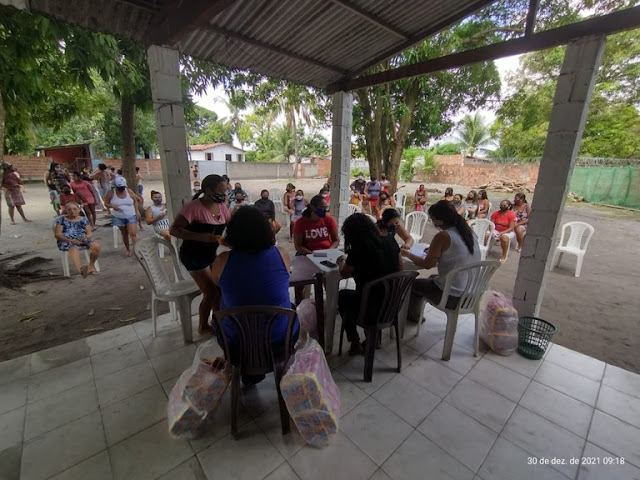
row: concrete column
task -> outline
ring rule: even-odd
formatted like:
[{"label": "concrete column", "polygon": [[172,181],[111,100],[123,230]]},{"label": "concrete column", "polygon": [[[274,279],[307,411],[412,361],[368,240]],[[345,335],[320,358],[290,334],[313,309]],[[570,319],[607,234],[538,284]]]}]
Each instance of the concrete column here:
[{"label": "concrete column", "polygon": [[604,50],[605,44],[605,36],[594,36],[575,39],[567,47],[562,68],[558,79],[544,152],[541,162],[530,219],[520,258],[519,266],[513,294],[514,305],[520,315],[535,316],[539,314],[549,270],[547,263],[552,257],[556,236],[561,222],[573,169],[580,144],[588,111],[589,104]]},{"label": "concrete column", "polygon": [[352,93],[341,91],[333,95],[332,141],[331,184],[331,198],[330,213],[341,226],[348,213],[350,164],[351,155],[352,119],[353,97]]},{"label": "concrete column", "polygon": [[179,63],[179,51],[154,45],[148,48],[147,53],[156,126],[166,200],[169,218],[173,220],[183,204],[191,199],[192,195],[190,183],[190,175],[186,135]]}]

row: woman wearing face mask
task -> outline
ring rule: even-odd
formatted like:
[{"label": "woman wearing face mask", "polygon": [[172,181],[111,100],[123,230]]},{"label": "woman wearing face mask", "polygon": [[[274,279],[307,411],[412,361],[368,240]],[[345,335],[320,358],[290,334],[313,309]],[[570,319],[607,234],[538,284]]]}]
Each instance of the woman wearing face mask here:
[{"label": "woman wearing face mask", "polygon": [[76,171],[72,175],[72,181],[71,185],[75,193],[81,196],[85,200],[84,206],[92,231],[96,231],[96,200],[92,190],[92,186],[88,181],[84,180],[81,173]]},{"label": "woman wearing face mask", "polygon": [[495,224],[495,228],[493,232],[493,238],[500,241],[502,252],[500,259],[500,263],[505,263],[510,242],[516,238],[515,234],[516,216],[511,209],[512,205],[510,201],[505,199],[500,202],[500,209],[491,215],[490,220]]},{"label": "woman wearing face mask", "polygon": [[199,334],[211,333],[208,323],[212,309],[219,309],[220,289],[215,285],[212,273],[212,267],[223,231],[230,218],[229,210],[225,204],[226,196],[226,182],[220,175],[209,175],[202,180],[201,191],[194,196],[193,201],[184,205],[175,219],[170,229],[171,235],[184,240],[180,248],[180,259],[200,289],[203,295],[199,308]]},{"label": "woman wearing face mask", "polygon": [[414,199],[415,211],[422,211],[422,209],[426,207],[427,201],[427,193],[424,184],[420,184],[414,195]]},{"label": "woman wearing face mask", "polygon": [[478,207],[477,218],[487,218],[489,211],[490,203],[487,195],[486,190],[479,190],[477,199]]},{"label": "woman wearing face mask", "polygon": [[380,194],[378,204],[378,210],[379,212],[378,219],[382,218],[382,214],[387,210],[391,209],[395,209],[396,205],[395,201],[392,196],[390,196],[387,192],[383,191]]},{"label": "woman wearing face mask", "polygon": [[401,248],[406,249],[410,249],[414,244],[414,240],[413,238],[403,225],[400,218],[400,213],[395,209],[388,209],[382,214],[382,218],[376,224],[382,237],[390,236],[393,237],[397,234],[404,243]]},{"label": "woman wearing face mask", "polygon": [[516,217],[515,232],[517,240],[517,251],[520,252],[522,248],[523,241],[525,236],[531,210],[524,193],[519,192],[515,194],[514,198],[512,211],[513,211]]},{"label": "woman wearing face mask", "polygon": [[254,203],[254,206],[260,210],[268,221],[271,227],[273,234],[275,235],[281,230],[281,225],[276,219],[275,205],[269,198],[269,191],[264,188],[261,192],[261,198]]},{"label": "woman wearing face mask", "polygon": [[105,197],[105,206],[112,210],[112,224],[119,228],[126,251],[126,256],[131,256],[130,245],[135,245],[137,238],[138,223],[140,219],[139,207],[140,199],[132,190],[127,188],[125,177],[119,176],[114,179],[115,190],[110,190]]},{"label": "woman wearing face mask", "polygon": [[443,200],[445,200],[451,202],[453,201],[453,190],[451,187],[447,187],[445,190],[444,196],[440,199]]},{"label": "woman wearing face mask", "polygon": [[152,205],[151,205],[145,209],[145,220],[148,225],[153,225],[154,232],[162,236],[166,240],[170,242],[171,240],[169,229],[171,228],[167,216],[167,209],[161,193],[153,190],[152,189],[151,194]]},{"label": "woman wearing face mask", "polygon": [[294,231],[294,225],[297,220],[301,218],[303,212],[307,206],[309,202],[304,198],[304,192],[301,190],[296,190],[294,198],[290,201],[291,209],[292,213],[290,219],[290,241],[293,237]]},{"label": "woman wearing face mask", "polygon": [[458,214],[465,218],[467,213],[466,208],[463,202],[462,201],[462,195],[460,194],[454,194],[452,203]]},{"label": "woman wearing face mask", "polygon": [[55,185],[57,190],[61,192],[64,186],[68,185],[71,180],[70,176],[66,171],[62,169],[58,163],[52,162],[49,169],[45,174],[44,180],[45,184],[51,183]]},{"label": "woman wearing face mask", "polygon": [[339,243],[337,223],[333,218],[326,210],[327,206],[326,202],[322,196],[316,195],[311,200],[306,209],[302,212],[302,216],[295,222],[294,229],[294,245],[298,255],[306,255],[318,250],[337,248]]},{"label": "woman wearing face mask", "polygon": [[[435,304],[440,303],[447,275],[453,269],[480,261],[480,254],[475,235],[463,218],[457,213],[451,202],[442,199],[430,207],[428,213],[433,223],[440,231],[434,237],[429,247],[426,251],[427,255],[425,258],[418,257],[407,250],[401,250],[401,254],[420,267],[428,269],[438,266],[438,274],[426,279],[418,279],[413,283],[408,314],[408,320],[415,322],[421,321],[426,299]],[[451,295],[447,303],[447,308],[455,308],[466,284],[467,280],[466,274],[460,274],[454,279],[451,289]]]},{"label": "woman wearing face mask", "polygon": [[466,216],[467,222],[472,223],[474,222],[477,216],[478,211],[477,194],[474,190],[469,191],[465,201],[463,203],[466,212]]}]

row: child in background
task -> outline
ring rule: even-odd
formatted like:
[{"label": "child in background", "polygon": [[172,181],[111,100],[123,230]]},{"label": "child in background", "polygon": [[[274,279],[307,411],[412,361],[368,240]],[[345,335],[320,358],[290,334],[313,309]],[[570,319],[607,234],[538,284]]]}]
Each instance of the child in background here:
[{"label": "child in background", "polygon": [[50,197],[50,203],[58,217],[61,213],[60,196],[54,184],[50,183],[48,185]]},{"label": "child in background", "polygon": [[71,193],[71,189],[69,185],[62,186],[62,191],[60,192],[59,197],[61,208],[61,212],[65,212],[65,204],[72,202],[77,203],[81,208],[81,215],[83,215],[83,207],[87,202],[80,194]]}]

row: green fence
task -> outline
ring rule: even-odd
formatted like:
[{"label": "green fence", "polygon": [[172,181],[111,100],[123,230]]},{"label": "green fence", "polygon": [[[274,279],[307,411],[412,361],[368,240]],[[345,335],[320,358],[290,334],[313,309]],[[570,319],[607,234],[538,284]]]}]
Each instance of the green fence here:
[{"label": "green fence", "polygon": [[640,168],[632,166],[609,167],[603,166],[575,166],[570,187],[571,192],[581,195],[589,202],[600,203],[636,208],[640,208]]}]

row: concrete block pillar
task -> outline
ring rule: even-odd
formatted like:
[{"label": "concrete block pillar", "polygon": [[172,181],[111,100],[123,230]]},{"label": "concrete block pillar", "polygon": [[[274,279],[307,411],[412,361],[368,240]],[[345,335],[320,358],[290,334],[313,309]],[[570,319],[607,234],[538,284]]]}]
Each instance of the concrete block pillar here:
[{"label": "concrete block pillar", "polygon": [[184,111],[179,64],[179,51],[153,45],[147,51],[148,64],[150,73],[153,106],[155,117],[164,186],[164,191],[170,220],[173,220],[183,204],[192,198],[186,134],[184,119]]},{"label": "concrete block pillar", "polygon": [[333,95],[332,141],[331,182],[331,198],[330,213],[341,226],[348,213],[350,164],[351,155],[353,94],[349,92],[339,91]]},{"label": "concrete block pillar", "polygon": [[549,274],[548,261],[552,258],[569,188],[572,173],[584,129],[589,104],[604,50],[605,44],[605,36],[594,36],[575,39],[567,47],[562,68],[558,79],[544,152],[541,162],[530,219],[520,259],[513,297],[515,307],[521,316],[538,316],[541,307],[545,285]]}]

